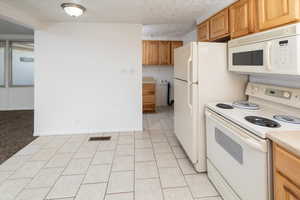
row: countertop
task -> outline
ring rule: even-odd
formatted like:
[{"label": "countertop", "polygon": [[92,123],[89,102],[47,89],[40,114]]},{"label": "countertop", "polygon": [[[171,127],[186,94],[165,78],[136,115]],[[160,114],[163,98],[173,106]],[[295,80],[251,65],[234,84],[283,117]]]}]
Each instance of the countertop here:
[{"label": "countertop", "polygon": [[142,80],[143,84],[155,84],[156,82],[154,78],[152,77],[143,77],[143,82]]},{"label": "countertop", "polygon": [[300,132],[298,131],[288,131],[284,132],[273,132],[267,133],[267,137],[271,140],[284,148],[294,154],[300,157]]}]

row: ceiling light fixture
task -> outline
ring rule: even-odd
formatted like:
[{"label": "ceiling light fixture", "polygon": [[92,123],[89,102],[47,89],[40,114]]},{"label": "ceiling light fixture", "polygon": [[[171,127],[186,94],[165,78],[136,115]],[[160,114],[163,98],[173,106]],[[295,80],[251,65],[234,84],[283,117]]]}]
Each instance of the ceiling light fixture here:
[{"label": "ceiling light fixture", "polygon": [[67,14],[73,17],[78,17],[82,15],[86,10],[86,8],[78,4],[72,3],[64,3],[62,4],[61,5],[61,6]]}]

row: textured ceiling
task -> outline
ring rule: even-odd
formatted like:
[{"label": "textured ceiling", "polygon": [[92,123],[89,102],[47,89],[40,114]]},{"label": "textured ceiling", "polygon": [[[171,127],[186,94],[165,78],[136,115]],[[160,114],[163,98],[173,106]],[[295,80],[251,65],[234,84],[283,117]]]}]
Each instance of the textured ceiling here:
[{"label": "textured ceiling", "polygon": [[[200,16],[204,16],[212,10],[220,9],[235,1],[236,0],[0,0],[3,2],[22,10],[43,21],[59,22],[72,21],[107,22],[121,22],[130,23],[153,24],[173,24],[192,23]],[[72,18],[66,15],[60,7],[60,4],[66,2],[75,2],[81,4],[87,8],[87,12],[81,17],[77,19]]]},{"label": "textured ceiling", "polygon": [[187,23],[185,24],[163,24],[145,25],[143,27],[143,36],[146,37],[181,37],[185,35],[187,33],[193,30],[195,26],[195,24],[191,24]]},{"label": "textured ceiling", "polygon": [[5,21],[0,19],[0,34],[28,34],[32,35],[33,34],[33,30],[31,29],[29,29],[20,25],[17,25],[13,23]]},{"label": "textured ceiling", "polygon": [[[213,13],[219,11],[237,0],[0,0],[5,3],[29,14],[43,22],[97,22],[120,23],[135,23],[147,25],[144,28],[144,35],[149,36],[159,36],[163,35],[178,36],[183,35],[192,30],[195,26],[196,20],[208,18]],[[79,18],[75,19],[65,14],[60,5],[66,2],[71,2],[78,3],[88,8],[85,14]]]}]

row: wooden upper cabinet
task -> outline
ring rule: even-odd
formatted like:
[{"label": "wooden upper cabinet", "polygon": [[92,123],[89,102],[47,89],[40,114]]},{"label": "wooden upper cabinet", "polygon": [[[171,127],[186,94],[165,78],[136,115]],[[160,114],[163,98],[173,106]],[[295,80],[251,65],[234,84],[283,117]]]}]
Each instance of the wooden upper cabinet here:
[{"label": "wooden upper cabinet", "polygon": [[225,37],[229,35],[229,10],[230,9],[226,8],[214,16],[210,18],[210,40],[215,40],[220,38]]},{"label": "wooden upper cabinet", "polygon": [[159,62],[159,42],[157,41],[143,41],[143,64],[146,65],[157,65]]},{"label": "wooden upper cabinet", "polygon": [[231,6],[229,11],[230,15],[230,30],[231,38],[234,38],[246,35],[255,31],[255,26],[254,28],[255,22],[255,4],[254,0],[240,0]]},{"label": "wooden upper cabinet", "polygon": [[197,35],[198,41],[203,41],[201,42],[208,41],[209,41],[210,37],[210,29],[209,20],[206,21],[202,23],[197,26]]},{"label": "wooden upper cabinet", "polygon": [[143,42],[143,65],[173,65],[174,63],[174,49],[183,45],[183,41],[152,41],[146,40],[144,41]]},{"label": "wooden upper cabinet", "polygon": [[171,42],[169,41],[159,41],[159,60],[158,64],[161,65],[170,65],[171,63]]},{"label": "wooden upper cabinet", "polygon": [[257,0],[258,2],[259,29],[262,30],[268,29],[282,25],[298,21],[300,18],[300,0]]},{"label": "wooden upper cabinet", "polygon": [[171,65],[174,65],[174,50],[179,47],[183,46],[183,42],[181,41],[172,41],[171,44]]}]

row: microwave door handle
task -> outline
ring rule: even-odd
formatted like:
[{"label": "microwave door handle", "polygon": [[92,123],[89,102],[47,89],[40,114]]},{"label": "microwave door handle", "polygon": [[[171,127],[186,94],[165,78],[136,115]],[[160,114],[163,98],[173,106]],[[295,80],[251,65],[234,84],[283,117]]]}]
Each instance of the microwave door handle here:
[{"label": "microwave door handle", "polygon": [[222,125],[224,127],[233,131],[238,138],[239,138],[245,143],[254,149],[261,152],[267,152],[266,147],[253,139],[245,134],[241,129],[237,127],[228,123],[226,120],[222,119],[214,114],[211,113],[207,111],[205,113],[209,118],[217,123]]},{"label": "microwave door handle", "polygon": [[272,69],[271,56],[271,52],[272,42],[268,41],[270,42],[267,42],[266,55],[267,64],[266,67],[268,71],[271,71]]},{"label": "microwave door handle", "polygon": [[189,57],[187,65],[187,88],[188,86],[187,91],[187,98],[188,106],[190,110],[191,113],[192,111],[192,107],[190,95],[191,95],[191,87],[193,83],[192,82],[190,79],[191,79],[190,74],[191,71],[190,71],[192,63],[192,57]]}]

